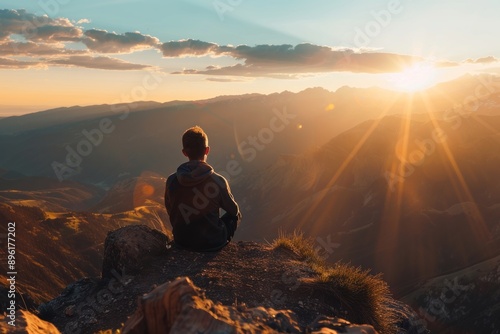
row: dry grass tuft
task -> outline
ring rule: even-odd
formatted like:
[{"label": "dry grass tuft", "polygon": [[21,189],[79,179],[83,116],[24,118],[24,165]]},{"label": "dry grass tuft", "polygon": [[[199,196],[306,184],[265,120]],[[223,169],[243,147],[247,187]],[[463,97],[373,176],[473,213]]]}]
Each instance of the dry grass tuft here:
[{"label": "dry grass tuft", "polygon": [[396,332],[396,318],[394,312],[385,306],[391,297],[388,286],[382,279],[380,275],[371,275],[368,270],[364,270],[343,263],[327,264],[323,258],[316,252],[313,239],[304,237],[303,233],[296,231],[292,234],[280,233],[279,237],[272,242],[274,249],[281,248],[289,249],[304,259],[311,267],[317,276],[306,284],[311,287],[321,296],[334,305],[340,305],[347,313],[347,319],[353,323],[373,325],[379,333],[391,334]]}]

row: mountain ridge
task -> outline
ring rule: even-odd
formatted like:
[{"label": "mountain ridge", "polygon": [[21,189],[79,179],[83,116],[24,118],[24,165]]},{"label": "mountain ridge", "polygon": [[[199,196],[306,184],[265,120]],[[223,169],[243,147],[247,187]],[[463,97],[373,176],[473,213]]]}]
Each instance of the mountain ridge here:
[{"label": "mountain ridge", "polygon": [[[38,127],[35,121],[30,125],[17,124],[17,128],[7,119],[0,120],[0,149],[5,153],[0,159],[0,168],[11,170],[30,176],[56,177],[109,187],[125,172],[137,176],[146,171],[160,174],[176,169],[182,157],[177,144],[183,129],[198,124],[211,134],[211,145],[218,148],[212,151],[210,159],[216,169],[224,170],[229,161],[235,160],[246,172],[266,167],[275,161],[276,151],[282,154],[297,154],[325,144],[335,136],[365,121],[379,119],[387,115],[417,113],[429,118],[428,114],[442,112],[463,102],[469,92],[474,93],[474,87],[481,84],[479,77],[469,77],[467,87],[462,87],[459,93],[444,97],[439,91],[429,99],[420,94],[397,93],[376,89],[342,88],[333,93],[321,88],[311,88],[298,93],[282,93],[229,98],[205,103],[190,102],[182,104],[154,103],[153,107],[130,104],[116,105],[89,115],[78,113],[73,121],[70,111],[68,123],[61,117],[56,117],[57,125]],[[488,101],[492,106],[482,106],[478,112],[498,113],[499,100],[492,96]],[[271,134],[265,130],[275,118],[283,120],[283,126]],[[162,157],[158,152],[166,152]],[[266,132],[271,140],[265,138]]]},{"label": "mountain ridge", "polygon": [[[369,94],[394,95],[399,95],[403,97],[414,96],[419,96],[424,94],[433,95],[439,95],[447,91],[451,98],[456,95],[463,95],[463,91],[474,91],[469,87],[480,85],[485,87],[491,89],[488,85],[494,85],[498,79],[489,79],[491,75],[480,74],[476,75],[466,74],[453,80],[439,83],[425,90],[416,92],[403,92],[375,86],[363,88],[345,85],[340,87],[334,91],[331,91],[319,86],[307,88],[295,93],[286,90],[269,94],[251,93],[236,95],[222,95],[210,98],[197,100],[174,100],[165,102],[149,101],[138,101],[124,102],[112,104],[103,104],[80,106],[79,105],[73,106],[53,108],[16,116],[9,116],[0,118],[0,133],[17,133],[15,129],[22,127],[21,123],[25,123],[38,122],[42,121],[48,125],[56,125],[60,123],[69,116],[64,114],[72,113],[81,116],[72,119],[86,119],[93,116],[102,117],[111,115],[124,108],[128,108],[132,112],[161,107],[188,105],[193,104],[198,105],[266,97],[282,97],[288,95],[302,95],[310,92],[328,94],[334,96],[338,96],[344,94],[352,95],[356,94],[363,95]],[[60,119],[56,119],[47,120],[47,116],[56,116]],[[10,132],[4,132],[9,129]],[[35,124],[30,127],[34,128]]]}]

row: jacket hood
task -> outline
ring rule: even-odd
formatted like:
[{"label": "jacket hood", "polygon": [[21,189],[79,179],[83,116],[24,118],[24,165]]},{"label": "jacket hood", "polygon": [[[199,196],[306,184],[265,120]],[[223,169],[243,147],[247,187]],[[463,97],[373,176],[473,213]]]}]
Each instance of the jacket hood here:
[{"label": "jacket hood", "polygon": [[181,185],[186,186],[193,186],[200,183],[212,175],[214,172],[213,168],[205,162],[194,160],[182,164],[178,168],[176,174],[178,180]]}]

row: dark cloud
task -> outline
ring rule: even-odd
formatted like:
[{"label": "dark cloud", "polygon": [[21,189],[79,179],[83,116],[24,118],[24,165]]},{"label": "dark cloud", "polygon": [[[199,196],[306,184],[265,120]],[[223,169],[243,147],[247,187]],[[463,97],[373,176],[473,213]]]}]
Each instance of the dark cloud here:
[{"label": "dark cloud", "polygon": [[31,35],[29,39],[33,41],[37,41],[46,43],[49,42],[81,41],[82,32],[81,29],[71,26],[67,26],[45,25],[47,26],[38,27]]},{"label": "dark cloud", "polygon": [[16,34],[21,35],[28,40],[35,41],[42,41],[46,43],[66,41],[74,41],[79,39],[82,34],[81,29],[73,25],[68,19],[62,18],[52,19],[45,15],[40,16],[29,13],[24,10],[0,10],[0,40],[7,40],[11,35]]},{"label": "dark cloud", "polygon": [[301,65],[305,64],[316,65],[331,61],[332,59],[336,60],[344,55],[334,51],[329,47],[315,45],[306,43],[294,46],[286,44],[282,45],[258,45],[253,47],[244,45],[239,46],[231,50],[226,48],[226,53],[238,59],[244,59],[247,65],[266,65],[274,63],[281,64],[296,64]]},{"label": "dark cloud", "polygon": [[131,63],[115,58],[100,56],[96,57],[90,56],[71,56],[69,57],[49,60],[47,61],[49,64],[66,66],[79,67],[107,70],[142,70],[146,69],[151,68],[151,66]]},{"label": "dark cloud", "polygon": [[[3,9],[0,12],[0,40],[4,40],[12,34],[21,34],[28,29],[31,21],[35,16],[26,12],[25,10],[18,10],[20,11]],[[37,27],[33,24],[31,24],[32,27]]]},{"label": "dark cloud", "polygon": [[[53,19],[46,16],[40,16],[29,13],[24,10],[0,10],[0,57],[31,57],[30,61],[22,61],[15,58],[0,58],[0,68],[25,68],[37,66],[65,66],[112,70],[140,70],[152,67],[147,65],[135,64],[114,58],[99,56],[91,56],[89,52],[94,51],[103,53],[116,52],[114,53],[126,52],[145,47],[156,47],[159,43],[158,39],[138,33],[126,33],[122,35],[94,29],[83,32],[81,28],[74,26],[67,18],[59,18]],[[67,48],[66,42],[79,42],[82,41],[87,45],[88,49],[79,50]],[[25,42],[13,41],[11,35],[22,35],[27,41]]]},{"label": "dark cloud", "polygon": [[143,49],[152,47],[156,47],[160,43],[158,39],[154,37],[136,32],[129,32],[122,34],[111,33],[104,30],[91,29],[84,32],[85,37],[82,41],[90,50],[105,53],[128,53],[138,49]]},{"label": "dark cloud", "polygon": [[188,39],[186,40],[176,41],[172,41],[164,43],[159,47],[162,52],[164,57],[177,57],[189,55],[192,56],[197,56],[206,55],[212,53],[219,53],[220,48],[217,44],[196,40]]},{"label": "dark cloud", "polygon": [[424,59],[412,56],[378,52],[369,52],[359,53],[349,49],[337,50],[324,46],[308,44],[290,45],[259,45],[252,47],[244,45],[236,47],[220,47],[213,49],[211,53],[228,55],[244,62],[233,66],[219,67],[211,66],[203,70],[188,69],[181,72],[183,74],[196,74],[232,76],[294,78],[301,74],[327,72],[347,71],[359,73],[387,73],[398,72],[415,63]]}]

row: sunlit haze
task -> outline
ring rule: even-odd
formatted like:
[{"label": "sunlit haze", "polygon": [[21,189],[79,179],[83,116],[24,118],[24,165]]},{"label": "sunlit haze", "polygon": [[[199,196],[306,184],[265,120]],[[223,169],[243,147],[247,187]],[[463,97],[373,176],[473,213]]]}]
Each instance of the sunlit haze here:
[{"label": "sunlit haze", "polygon": [[318,86],[333,91],[345,85],[356,87],[376,86],[399,91],[419,91],[440,82],[456,78],[466,73],[489,72],[499,67],[500,47],[493,32],[500,30],[500,24],[496,16],[500,9],[500,3],[493,0],[467,1],[346,1],[222,1],[84,1],[10,1],[0,0],[0,117],[62,106],[87,105],[145,100],[159,101],[204,99],[224,95],[289,91],[295,92]]},{"label": "sunlit haze", "polygon": [[434,86],[437,82],[437,71],[435,67],[431,64],[427,64],[417,63],[395,74],[390,75],[393,85],[393,90],[400,90],[404,91],[413,92],[425,89]]}]

